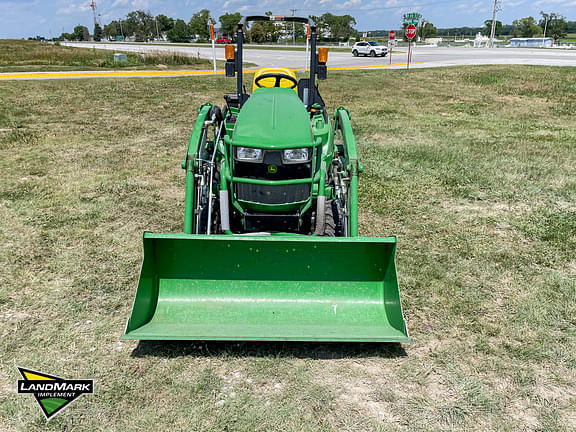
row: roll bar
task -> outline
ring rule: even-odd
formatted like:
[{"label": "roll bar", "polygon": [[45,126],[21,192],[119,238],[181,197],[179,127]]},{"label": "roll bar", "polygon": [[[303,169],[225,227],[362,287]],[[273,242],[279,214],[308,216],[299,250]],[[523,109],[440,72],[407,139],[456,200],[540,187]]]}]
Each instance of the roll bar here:
[{"label": "roll bar", "polygon": [[326,75],[326,68],[325,64],[318,65],[318,56],[316,52],[317,38],[317,29],[315,24],[312,19],[303,17],[294,17],[258,15],[243,17],[237,25],[237,49],[233,61],[227,61],[226,68],[226,76],[233,77],[235,72],[237,77],[237,90],[239,107],[241,107],[248,97],[244,92],[243,87],[243,71],[242,73],[243,57],[244,28],[247,23],[253,21],[295,22],[306,24],[310,25],[310,77],[308,83],[308,100],[305,105],[310,106],[310,102],[314,100],[315,84],[315,78],[317,74],[319,79],[325,79]]}]

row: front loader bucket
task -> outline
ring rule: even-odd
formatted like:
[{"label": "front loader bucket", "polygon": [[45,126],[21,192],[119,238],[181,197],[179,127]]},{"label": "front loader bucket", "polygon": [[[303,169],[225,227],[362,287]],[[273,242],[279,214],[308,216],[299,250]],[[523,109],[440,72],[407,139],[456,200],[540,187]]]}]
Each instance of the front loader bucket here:
[{"label": "front loader bucket", "polygon": [[162,234],[144,233],[144,261],[132,312],[123,339],[169,340],[258,340],[410,342],[402,313],[395,268],[396,238],[339,238],[292,236],[253,236]]}]

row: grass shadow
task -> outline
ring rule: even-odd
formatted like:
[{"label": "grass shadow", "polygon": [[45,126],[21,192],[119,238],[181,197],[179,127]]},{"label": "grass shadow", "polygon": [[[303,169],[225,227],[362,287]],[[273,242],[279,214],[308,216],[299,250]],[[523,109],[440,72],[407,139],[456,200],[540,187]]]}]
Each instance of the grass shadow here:
[{"label": "grass shadow", "polygon": [[249,341],[236,342],[226,341],[192,342],[186,341],[140,341],[130,356],[139,358],[146,357],[158,357],[173,358],[185,356],[190,357],[205,357],[262,358],[268,357],[275,358],[303,358],[320,360],[325,359],[341,359],[374,357],[385,358],[394,358],[407,356],[406,352],[400,343],[360,343],[338,342],[283,342]]}]

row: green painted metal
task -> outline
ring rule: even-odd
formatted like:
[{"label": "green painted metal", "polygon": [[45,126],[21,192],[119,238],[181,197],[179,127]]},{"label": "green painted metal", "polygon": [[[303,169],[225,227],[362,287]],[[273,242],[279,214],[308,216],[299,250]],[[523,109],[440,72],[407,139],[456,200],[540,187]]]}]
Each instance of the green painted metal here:
[{"label": "green painted metal", "polygon": [[238,116],[231,143],[235,146],[243,146],[268,149],[282,149],[298,147],[310,147],[314,145],[310,125],[310,117],[305,107],[293,90],[284,88],[264,88],[256,91],[243,106]]},{"label": "green painted metal", "polygon": [[358,199],[358,178],[359,168],[357,148],[356,143],[351,124],[349,112],[345,108],[341,107],[336,110],[334,117],[334,130],[341,132],[344,144],[344,152],[345,164],[350,176],[349,195],[349,221],[349,235],[355,238],[358,234],[358,215],[357,211]]},{"label": "green painted metal", "polygon": [[145,233],[144,238],[144,261],[132,314],[123,339],[240,340],[350,341],[410,342],[402,314],[395,267],[396,238],[332,238],[301,236],[219,236]]},{"label": "green painted metal", "polygon": [[192,233],[194,229],[193,225],[194,223],[195,181],[194,174],[195,160],[200,148],[205,131],[204,125],[212,105],[210,104],[203,104],[199,110],[199,114],[190,138],[187,151],[186,156],[182,163],[182,168],[186,169],[186,195],[185,204],[184,227],[184,232],[188,234]]},{"label": "green painted metal", "polygon": [[[230,207],[242,215],[246,209],[268,213],[297,212],[304,214],[318,203],[317,196],[334,197],[334,187],[327,183],[336,150],[349,181],[347,195],[348,237],[333,237],[280,233],[267,236],[237,235],[228,230],[222,235],[194,235],[196,188],[201,160],[206,160],[207,122],[212,104],[201,105],[182,166],[186,171],[186,192],[184,234],[144,234],[144,259],[132,312],[123,339],[353,341],[410,342],[402,313],[395,267],[396,238],[358,238],[358,175],[361,171],[349,113],[345,108],[336,109],[332,125],[319,111],[311,117],[293,89],[268,88],[256,90],[240,109],[230,108],[238,119],[228,124],[214,161],[220,168],[219,182],[215,182],[212,193],[219,197],[219,191],[229,191]],[[313,172],[310,178],[275,181],[233,177],[233,146],[273,149],[314,147],[320,151],[312,159]],[[270,186],[309,184],[312,192],[306,201],[273,205],[240,201],[236,198],[234,183],[247,183]],[[335,145],[334,139],[337,134],[342,136],[342,143]]]}]

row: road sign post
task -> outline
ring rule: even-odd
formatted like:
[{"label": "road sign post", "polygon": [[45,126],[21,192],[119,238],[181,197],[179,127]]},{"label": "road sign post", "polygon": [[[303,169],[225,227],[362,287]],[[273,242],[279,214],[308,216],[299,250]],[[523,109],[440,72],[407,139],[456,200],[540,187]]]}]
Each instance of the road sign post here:
[{"label": "road sign post", "polygon": [[214,25],[214,24],[210,24],[210,30],[212,47],[213,55],[213,65],[214,73],[216,76],[217,72],[216,59],[215,42]]},{"label": "road sign post", "polygon": [[305,54],[306,59],[305,62],[306,66],[305,71],[308,71],[309,53],[309,45],[310,31],[310,27],[311,26],[307,25],[306,42],[306,56]]},{"label": "road sign post", "polygon": [[407,65],[407,69],[409,69],[409,65],[411,60],[411,42],[414,37],[416,34],[416,28],[414,24],[409,24],[406,28],[405,30],[405,34],[408,39],[409,43],[408,52]]},{"label": "road sign post", "polygon": [[389,41],[388,45],[389,49],[389,64],[392,64],[392,51],[396,34],[394,30],[391,30],[389,33]]}]

